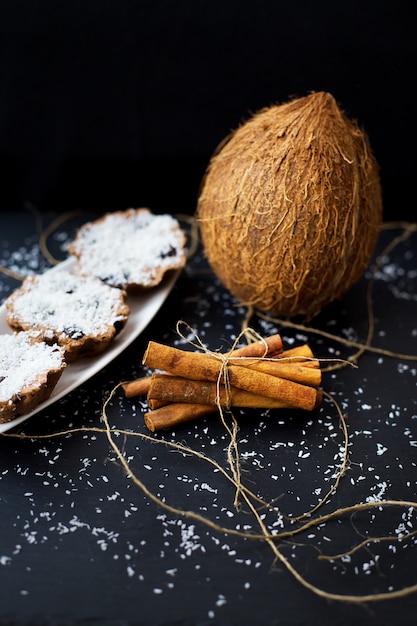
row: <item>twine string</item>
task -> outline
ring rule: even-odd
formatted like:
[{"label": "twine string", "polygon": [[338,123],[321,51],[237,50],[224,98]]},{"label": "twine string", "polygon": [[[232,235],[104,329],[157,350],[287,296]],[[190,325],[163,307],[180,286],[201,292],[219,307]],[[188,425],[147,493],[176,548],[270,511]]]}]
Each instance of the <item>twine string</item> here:
[{"label": "twine string", "polygon": [[[242,488],[241,473],[241,468],[237,438],[239,428],[238,423],[231,409],[232,402],[232,398],[229,368],[229,360],[233,351],[244,336],[251,342],[258,340],[264,343],[265,353],[266,355],[268,348],[265,340],[252,329],[246,329],[241,332],[235,340],[230,351],[224,354],[217,351],[210,351],[200,338],[195,330],[187,323],[181,320],[176,324],[177,334],[190,345],[210,356],[220,361],[219,373],[216,382],[216,397],[215,401],[221,422],[229,436],[229,440],[227,448],[227,460],[229,468],[233,477],[236,488],[235,492],[234,503],[236,510],[240,510],[241,506],[241,496],[247,501]],[[183,325],[189,333],[187,338],[181,329]],[[225,399],[221,394],[222,384],[224,389]],[[230,417],[231,425],[227,422],[226,415]],[[194,341],[189,337],[195,337]]]}]

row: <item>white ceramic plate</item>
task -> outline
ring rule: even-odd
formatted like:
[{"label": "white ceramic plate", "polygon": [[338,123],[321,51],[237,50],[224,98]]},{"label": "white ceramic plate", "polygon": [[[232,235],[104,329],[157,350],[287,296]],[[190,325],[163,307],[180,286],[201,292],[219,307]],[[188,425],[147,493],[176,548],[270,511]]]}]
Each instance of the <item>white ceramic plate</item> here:
[{"label": "white ceramic plate", "polygon": [[[174,285],[179,274],[179,270],[166,275],[160,285],[152,288],[146,293],[139,295],[128,295],[127,303],[131,311],[126,326],[115,338],[107,349],[101,354],[96,357],[83,359],[67,366],[50,397],[31,412],[8,422],[0,424],[0,433],[9,430],[55,402],[82,384],[97,373],[114,359],[132,342],[139,336],[161,307]],[[6,321],[6,309],[4,303],[0,308],[0,334],[11,334],[12,332]],[[75,262],[75,259],[71,257],[48,271],[68,271]]]}]

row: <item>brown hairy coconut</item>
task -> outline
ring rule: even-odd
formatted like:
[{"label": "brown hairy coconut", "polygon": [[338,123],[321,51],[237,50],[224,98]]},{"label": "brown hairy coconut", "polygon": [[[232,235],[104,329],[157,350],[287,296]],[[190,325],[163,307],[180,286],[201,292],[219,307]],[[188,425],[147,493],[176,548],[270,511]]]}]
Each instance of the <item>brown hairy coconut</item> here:
[{"label": "brown hairy coconut", "polygon": [[310,319],[326,305],[346,292],[364,272],[372,256],[382,222],[382,197],[378,165],[372,154],[366,134],[341,111],[331,94],[318,92],[289,102],[263,109],[232,133],[212,156],[203,180],[198,200],[197,212],[205,254],[216,275],[238,300],[247,305],[283,317],[303,316]]}]

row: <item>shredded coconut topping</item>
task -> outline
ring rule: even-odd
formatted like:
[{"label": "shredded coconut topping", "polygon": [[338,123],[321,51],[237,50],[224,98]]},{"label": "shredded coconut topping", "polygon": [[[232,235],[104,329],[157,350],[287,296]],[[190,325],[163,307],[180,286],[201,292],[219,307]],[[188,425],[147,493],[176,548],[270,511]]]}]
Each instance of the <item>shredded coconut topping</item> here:
[{"label": "shredded coconut topping", "polygon": [[94,336],[105,332],[108,327],[118,320],[126,319],[126,315],[120,315],[119,310],[124,301],[124,292],[105,284],[95,277],[83,276],[60,270],[62,271],[47,271],[43,274],[25,279],[21,288],[14,293],[6,304],[8,308],[8,317],[33,327],[41,327],[48,328],[76,339],[86,335]]},{"label": "shredded coconut topping", "polygon": [[130,285],[153,286],[160,281],[165,270],[181,268],[185,263],[185,236],[176,219],[170,215],[154,215],[147,209],[128,209],[127,211],[110,213],[95,222],[91,222],[81,227],[69,251],[78,257],[85,273],[96,276],[107,283],[119,287]]},{"label": "shredded coconut topping", "polygon": [[36,384],[40,385],[44,382],[43,378],[48,372],[61,369],[63,365],[63,351],[56,345],[50,346],[42,342],[32,342],[27,333],[21,332],[16,334],[0,335],[0,402],[6,402],[25,388]]}]

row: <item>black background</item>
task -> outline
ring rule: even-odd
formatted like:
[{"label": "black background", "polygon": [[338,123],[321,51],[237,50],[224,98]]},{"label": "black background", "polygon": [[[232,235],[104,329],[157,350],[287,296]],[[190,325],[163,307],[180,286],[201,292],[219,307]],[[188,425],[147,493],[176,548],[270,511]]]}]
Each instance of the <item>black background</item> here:
[{"label": "black background", "polygon": [[194,212],[199,183],[212,151],[228,132],[260,107],[322,89],[333,93],[342,108],[366,130],[381,168],[386,218],[413,218],[416,129],[414,92],[416,49],[415,24],[412,1],[382,2],[373,1],[327,2],[248,0],[102,0],[55,2],[51,0],[3,0],[0,7],[0,125],[1,209],[11,209],[29,202],[42,209],[92,208],[105,211],[148,204],[153,210]]}]

